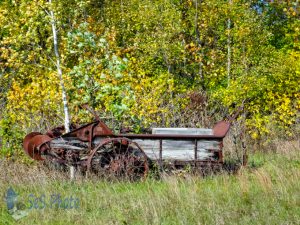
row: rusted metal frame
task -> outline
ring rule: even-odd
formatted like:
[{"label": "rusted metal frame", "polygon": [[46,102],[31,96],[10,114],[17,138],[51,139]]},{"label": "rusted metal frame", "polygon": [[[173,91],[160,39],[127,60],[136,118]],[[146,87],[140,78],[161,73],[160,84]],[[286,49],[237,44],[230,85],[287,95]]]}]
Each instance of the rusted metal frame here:
[{"label": "rusted metal frame", "polygon": [[230,128],[231,124],[232,123],[224,121],[220,121],[214,125],[213,130],[213,136],[220,137],[220,138],[224,138],[228,132]]},{"label": "rusted metal frame", "polygon": [[129,139],[125,138],[125,139],[129,141],[133,144],[144,154],[145,160],[147,163],[144,165],[146,166],[145,169],[144,178],[146,178],[149,171],[149,169],[148,158],[146,154],[143,150],[139,145],[138,143],[134,142]]},{"label": "rusted metal frame", "polygon": [[94,125],[93,123],[90,129],[89,136],[90,134],[89,139],[89,149],[92,150],[92,146],[93,136],[94,127],[98,124],[94,123]]},{"label": "rusted metal frame", "polygon": [[113,140],[112,138],[108,138],[106,139],[101,142],[92,150],[91,151],[89,155],[87,160],[86,161],[87,170],[90,170],[91,165],[91,161],[93,157],[97,151],[99,149],[106,144],[107,144]]},{"label": "rusted metal frame", "polygon": [[[146,155],[140,146],[135,142],[134,142],[127,138],[123,137],[119,137],[117,138],[108,138],[104,140],[99,144],[91,151],[87,160],[86,161],[86,165],[88,170],[90,169],[91,165],[91,161],[96,152],[103,146],[108,143],[114,141],[121,141],[121,142],[125,140],[126,141],[129,143],[131,142],[132,144],[136,145],[138,149]],[[147,169],[148,171],[148,168]]]},{"label": "rusted metal frame", "polygon": [[193,135],[171,134],[120,134],[114,135],[104,123],[100,121],[94,121],[94,122],[84,125],[68,133],[61,136],[61,137],[77,135],[75,135],[79,132],[83,130],[91,125],[94,127],[99,126],[103,129],[104,129],[103,133],[99,134],[100,133],[95,133],[95,135],[100,136],[121,137],[131,138],[152,139],[160,139],[158,138],[167,139],[207,139],[224,138],[230,126],[230,123],[223,121],[219,121],[221,122],[217,123],[213,130],[214,134],[212,135]]},{"label": "rusted metal frame", "polygon": [[61,137],[71,136],[71,134],[77,133],[77,131],[81,130],[93,124],[94,125],[98,125],[99,121],[93,121],[93,122],[86,124],[76,129],[75,129],[68,133],[66,133],[60,136]]},{"label": "rusted metal frame", "polygon": [[[216,140],[220,140],[224,138],[223,136],[213,135],[188,135],[170,134],[119,134],[115,135],[112,135],[112,137],[121,137],[130,138],[135,139],[133,138],[140,139],[158,139],[156,140],[163,139],[168,139],[172,140],[185,139],[193,140],[196,139],[198,140],[203,139],[207,139],[211,140],[212,139]],[[108,136],[110,136],[109,134]]]},{"label": "rusted metal frame", "polygon": [[[112,132],[103,122],[99,121],[95,121],[88,124],[82,126],[70,132],[60,136],[63,137],[76,137],[81,140],[84,141],[89,141],[90,138],[94,139],[93,138],[96,136],[114,136]],[[92,134],[91,136],[90,132],[91,126],[93,130]],[[100,133],[99,131],[97,128],[100,128]],[[86,133],[87,131],[88,133],[88,134]]]}]

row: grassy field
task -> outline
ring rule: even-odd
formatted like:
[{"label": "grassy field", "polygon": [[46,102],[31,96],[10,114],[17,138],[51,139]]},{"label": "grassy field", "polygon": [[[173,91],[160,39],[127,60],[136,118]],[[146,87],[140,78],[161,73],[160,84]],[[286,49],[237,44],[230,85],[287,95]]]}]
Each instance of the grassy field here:
[{"label": "grassy field", "polygon": [[[251,154],[248,167],[242,169],[234,175],[224,172],[220,174],[203,178],[182,173],[178,175],[164,176],[160,179],[150,178],[143,182],[130,183],[126,182],[111,182],[100,180],[96,178],[87,179],[78,177],[74,182],[68,181],[67,175],[55,172],[51,172],[40,166],[29,167],[22,164],[0,161],[0,188],[2,198],[0,202],[0,224],[128,224],[273,224],[300,224],[300,152],[298,148],[292,151],[276,153]],[[11,186],[18,195],[19,209],[28,215],[16,221],[8,211],[4,200],[6,191]],[[58,193],[62,201],[59,205]]]}]

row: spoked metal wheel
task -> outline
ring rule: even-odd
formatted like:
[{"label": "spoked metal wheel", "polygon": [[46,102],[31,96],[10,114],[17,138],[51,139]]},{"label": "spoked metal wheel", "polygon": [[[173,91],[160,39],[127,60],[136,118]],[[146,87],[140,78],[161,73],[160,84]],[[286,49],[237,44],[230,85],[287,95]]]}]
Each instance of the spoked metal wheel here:
[{"label": "spoked metal wheel", "polygon": [[88,169],[102,176],[112,178],[123,178],[131,180],[137,180],[145,178],[147,176],[149,169],[148,158],[139,145],[126,138],[110,138],[105,140],[93,149],[87,162]]}]

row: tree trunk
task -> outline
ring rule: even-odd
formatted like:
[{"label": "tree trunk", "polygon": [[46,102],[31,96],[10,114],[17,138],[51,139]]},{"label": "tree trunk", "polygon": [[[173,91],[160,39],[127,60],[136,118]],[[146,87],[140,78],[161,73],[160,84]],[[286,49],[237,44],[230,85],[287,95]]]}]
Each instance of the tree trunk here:
[{"label": "tree trunk", "polygon": [[[66,133],[70,132],[70,123],[68,107],[67,100],[66,89],[65,91],[64,81],[62,76],[62,72],[60,64],[60,57],[58,49],[58,41],[56,27],[55,18],[53,10],[50,10],[51,21],[53,36],[54,49],[56,60],[56,64],[58,75],[60,80],[60,84],[62,91],[62,96],[64,112],[64,117],[65,117],[64,121],[65,131]],[[70,178],[71,180],[74,179],[75,175],[75,167],[72,165],[70,165]],[[52,4],[52,0],[49,0],[49,3]]]},{"label": "tree trunk", "polygon": [[[56,60],[56,64],[58,75],[60,80],[60,84],[62,91],[62,96],[64,111],[64,115],[65,117],[64,122],[65,128],[65,132],[70,132],[70,122],[68,108],[66,91],[65,90],[64,82],[62,76],[62,72],[60,64],[60,58],[58,48],[57,34],[56,27],[54,12],[51,10],[50,9],[51,22],[53,35],[54,49]],[[52,2],[53,1],[49,0],[50,5]]]}]

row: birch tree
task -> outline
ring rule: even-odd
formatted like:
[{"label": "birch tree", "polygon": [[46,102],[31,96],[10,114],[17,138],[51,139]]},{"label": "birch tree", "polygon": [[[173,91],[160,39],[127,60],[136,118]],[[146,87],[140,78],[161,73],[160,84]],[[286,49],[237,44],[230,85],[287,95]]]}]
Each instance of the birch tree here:
[{"label": "birch tree", "polygon": [[[62,75],[62,71],[60,63],[60,57],[58,47],[58,41],[56,25],[55,16],[52,8],[49,12],[51,20],[52,31],[53,33],[53,38],[54,50],[56,61],[57,72],[60,80],[60,84],[62,92],[62,96],[64,112],[64,118],[65,132],[70,132],[70,121],[68,108],[67,97],[64,82]],[[52,5],[52,0],[49,0],[50,5]]]},{"label": "birch tree", "polygon": [[[60,63],[60,57],[58,47],[58,41],[56,25],[55,17],[52,7],[49,12],[51,20],[51,22],[53,37],[54,50],[56,61],[57,72],[60,80],[60,84],[62,93],[63,106],[64,110],[64,121],[65,131],[66,133],[70,132],[70,121],[68,108],[67,97],[64,82],[62,75],[62,71]],[[70,178],[73,179],[74,179],[75,175],[75,167],[71,165],[70,168]],[[49,0],[50,5],[52,5],[52,0]]]}]

